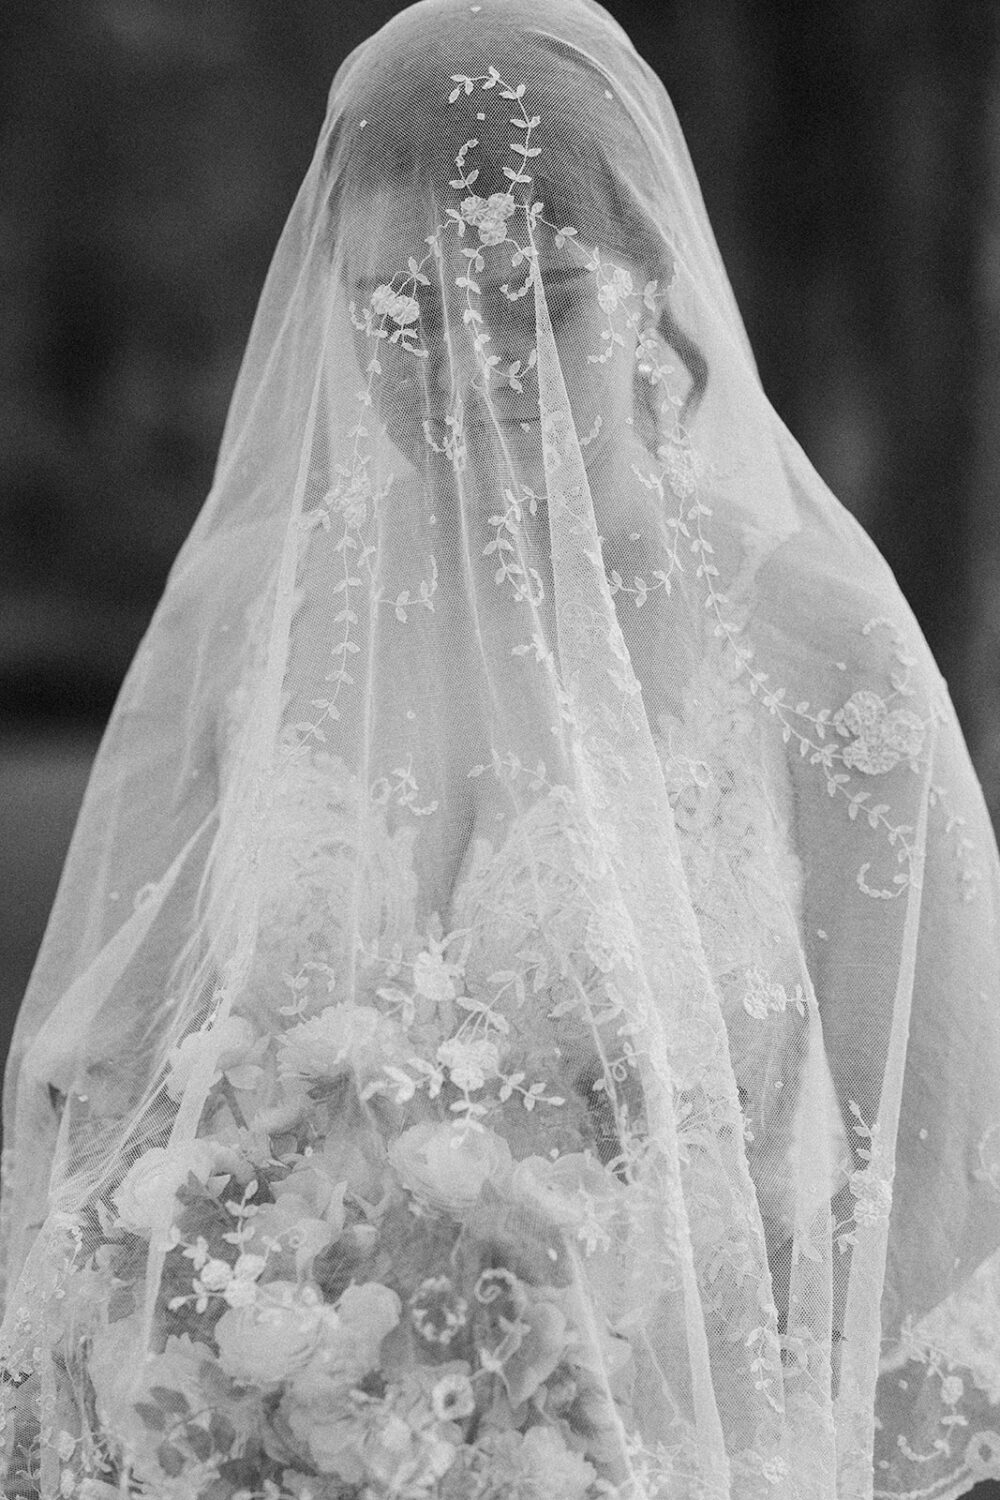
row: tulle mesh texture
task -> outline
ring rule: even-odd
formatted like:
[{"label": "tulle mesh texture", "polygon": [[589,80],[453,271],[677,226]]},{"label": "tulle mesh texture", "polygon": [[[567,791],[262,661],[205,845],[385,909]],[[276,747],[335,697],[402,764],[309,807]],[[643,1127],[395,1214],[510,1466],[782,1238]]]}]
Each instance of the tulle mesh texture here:
[{"label": "tulle mesh texture", "polygon": [[186,1500],[666,1500],[954,1495],[1000,1467],[1000,1041],[997,849],[944,685],[887,565],[813,472],[763,395],[676,121],[661,86],[611,18],[587,0],[423,0],[355,52],[337,74],[315,156],[279,243],[234,395],[213,486],[129,675],[98,757],[8,1066],[4,1198],[4,1494],[21,1497],[165,1496]]}]

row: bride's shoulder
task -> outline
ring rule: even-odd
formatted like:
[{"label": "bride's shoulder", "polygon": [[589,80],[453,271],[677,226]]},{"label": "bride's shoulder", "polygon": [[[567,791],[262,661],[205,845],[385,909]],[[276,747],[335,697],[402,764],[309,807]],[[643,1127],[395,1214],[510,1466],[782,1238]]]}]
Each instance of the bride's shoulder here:
[{"label": "bride's shoulder", "polygon": [[807,528],[782,542],[763,562],[755,580],[749,626],[760,655],[785,664],[797,679],[812,682],[814,696],[821,688],[843,702],[859,689],[928,700],[939,696],[943,686],[940,674],[914,615],[887,563],[863,533]]}]

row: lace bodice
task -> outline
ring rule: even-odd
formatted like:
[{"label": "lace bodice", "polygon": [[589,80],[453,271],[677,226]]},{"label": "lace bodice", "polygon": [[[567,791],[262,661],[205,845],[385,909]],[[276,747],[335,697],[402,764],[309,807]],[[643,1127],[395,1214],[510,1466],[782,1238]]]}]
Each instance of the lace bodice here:
[{"label": "lace bodice", "polygon": [[[448,905],[426,933],[418,931],[414,847],[422,822],[411,806],[374,798],[364,836],[365,863],[359,863],[359,786],[342,764],[320,750],[288,759],[277,786],[265,853],[260,935],[251,985],[240,1006],[265,1011],[282,990],[290,1009],[341,991],[351,958],[342,935],[357,911],[359,946],[354,974],[354,1000],[379,1006],[394,964],[411,964],[452,936],[460,943],[461,976],[473,995],[501,976],[494,1004],[521,1038],[512,1063],[535,1082],[546,1080],[560,1097],[583,1098],[598,1067],[588,1027],[574,1013],[572,994],[586,993],[593,1015],[616,1014],[607,979],[628,937],[600,881],[600,853],[574,813],[572,796],[564,785],[543,785],[517,818],[492,811],[477,822]],[[808,1049],[800,934],[802,873],[792,845],[790,782],[781,742],[753,710],[737,660],[722,647],[693,677],[680,713],[660,715],[655,739],[707,965],[719,989],[748,1137],[747,1152],[770,1242],[778,1247],[790,1232],[786,1212],[794,1191],[787,1159],[795,1140],[798,1093]],[[821,1060],[833,1160],[845,1158],[844,1133],[825,1061]],[[515,1016],[527,987],[537,1019],[527,1028]],[[605,1158],[612,1150],[600,1119],[593,1119],[594,1144]],[[564,1117],[577,1133],[581,1122],[572,1111]]]}]

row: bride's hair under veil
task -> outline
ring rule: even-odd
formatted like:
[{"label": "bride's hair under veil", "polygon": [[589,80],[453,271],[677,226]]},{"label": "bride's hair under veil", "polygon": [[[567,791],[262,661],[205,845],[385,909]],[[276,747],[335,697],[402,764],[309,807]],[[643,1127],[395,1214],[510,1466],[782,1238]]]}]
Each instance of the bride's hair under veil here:
[{"label": "bride's hair under veil", "polygon": [[420,0],[353,52],[337,72],[314,156],[273,257],[231,404],[212,486],[127,678],[99,753],[7,1065],[1,1247],[8,1283],[0,1350],[3,1493],[27,1500],[772,1500],[949,1499],[1000,1468],[1000,862],[945,684],[884,560],[811,467],[766,400],[670,100],[614,20],[592,0]]},{"label": "bride's hair under veil", "polygon": [[[535,107],[544,110],[544,152],[534,167],[534,190],[550,223],[573,226],[583,243],[597,246],[614,261],[627,260],[639,265],[645,279],[668,288],[674,271],[669,244],[648,210],[657,197],[656,164],[636,122],[613,89],[613,79],[589,53],[542,29],[506,44],[502,25],[485,41],[480,27],[477,41],[492,65],[503,71],[505,50],[514,55],[525,78],[535,78]],[[343,114],[332,125],[324,164],[331,184],[328,200],[331,240],[335,242],[341,222],[356,220],[375,190],[426,202],[450,175],[465,138],[443,114],[435,89],[440,79],[441,56],[431,48],[411,52],[402,68],[389,59],[383,72],[366,72],[363,95],[350,98],[353,118],[366,118],[365,130],[346,130]],[[695,409],[709,377],[704,353],[680,325],[666,297],[649,325],[680,358],[690,380],[684,414]],[[481,169],[476,189],[483,198],[508,189],[502,143]],[[649,382],[640,378],[643,400],[648,400]]]}]

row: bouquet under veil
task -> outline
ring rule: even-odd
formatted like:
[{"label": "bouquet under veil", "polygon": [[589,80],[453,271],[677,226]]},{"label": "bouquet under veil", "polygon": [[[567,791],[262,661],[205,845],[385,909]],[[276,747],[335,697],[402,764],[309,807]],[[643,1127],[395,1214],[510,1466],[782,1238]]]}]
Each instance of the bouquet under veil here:
[{"label": "bouquet under veil", "polygon": [[420,0],[350,56],[337,74],[314,158],[276,250],[233,399],[213,485],[126,681],[96,763],[8,1064],[2,1243],[7,1302],[1,1337],[4,1496],[71,1500],[847,1500],[874,1495],[948,1500],[1000,1467],[1000,890],[996,845],[944,684],[886,563],[812,470],[764,397],[670,103],[619,27],[592,0]]}]

